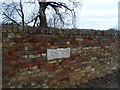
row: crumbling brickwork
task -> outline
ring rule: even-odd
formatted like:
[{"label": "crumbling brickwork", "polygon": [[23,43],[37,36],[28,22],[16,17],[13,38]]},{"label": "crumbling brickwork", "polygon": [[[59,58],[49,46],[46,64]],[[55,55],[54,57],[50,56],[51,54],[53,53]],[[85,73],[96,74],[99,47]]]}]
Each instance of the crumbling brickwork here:
[{"label": "crumbling brickwork", "polygon": [[[2,30],[2,63],[2,74],[3,78],[2,85],[3,83],[3,88],[22,88],[26,87],[33,88],[55,88],[73,87],[76,85],[80,85],[83,83],[88,82],[88,80],[91,80],[96,78],[103,77],[108,74],[112,73],[118,66],[118,38],[119,32],[113,31],[112,30],[106,31],[88,30],[70,29],[66,29],[42,28],[44,29],[36,28],[26,27],[24,31],[22,31],[20,27],[12,26],[4,26]],[[50,60],[49,61],[47,57],[48,53],[47,50],[49,49],[53,50],[60,49],[65,49],[69,48],[70,50],[70,57],[66,58],[55,58]]]}]

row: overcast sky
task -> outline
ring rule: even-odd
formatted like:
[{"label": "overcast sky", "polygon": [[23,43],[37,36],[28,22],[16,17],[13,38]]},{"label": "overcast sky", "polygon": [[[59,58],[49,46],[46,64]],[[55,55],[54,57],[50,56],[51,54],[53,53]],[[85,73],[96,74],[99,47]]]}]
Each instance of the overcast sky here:
[{"label": "overcast sky", "polygon": [[85,28],[100,29],[107,29],[116,27],[118,23],[118,1],[120,0],[82,0],[83,5],[81,11],[79,15],[78,25],[76,25],[80,28]]},{"label": "overcast sky", "polygon": [[[82,1],[82,5],[81,10],[78,10],[77,19],[77,27],[79,28],[94,29],[102,29],[100,30],[104,29],[103,30],[111,28],[115,28],[117,26],[118,22],[118,4],[119,0],[80,0]],[[57,0],[51,0],[53,1],[57,1]],[[59,0],[58,1],[62,1],[63,0]],[[0,1],[4,1],[2,0],[0,0]],[[8,0],[4,0],[6,1]]]}]

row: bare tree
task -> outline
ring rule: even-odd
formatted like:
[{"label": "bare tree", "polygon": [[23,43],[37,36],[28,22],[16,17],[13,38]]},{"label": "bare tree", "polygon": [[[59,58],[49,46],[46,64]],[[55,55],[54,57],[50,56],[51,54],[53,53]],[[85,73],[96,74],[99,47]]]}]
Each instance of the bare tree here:
[{"label": "bare tree", "polygon": [[19,25],[21,25],[17,22],[15,9],[13,5],[13,4],[17,6],[17,4],[15,3],[2,3],[2,10],[1,8],[3,20],[2,23],[6,24],[7,23],[11,23],[11,22],[16,24]]},{"label": "bare tree", "polygon": [[[55,12],[56,13],[52,16],[54,16],[53,19],[50,20],[53,21],[55,27],[56,23],[57,25],[56,20],[61,24],[64,25],[65,24],[65,20],[63,19],[65,19],[65,15],[69,15],[69,17],[71,13],[72,23],[73,24],[75,24],[76,13],[75,12],[75,8],[80,6],[81,5],[80,2],[69,1],[72,2],[72,6],[73,5],[70,9],[69,5],[68,7],[66,3],[60,2],[46,2],[46,0],[40,0],[42,1],[38,0],[39,6],[39,12],[38,16],[40,21],[40,27],[47,27],[48,26],[47,23],[48,25],[46,18],[47,14],[46,16],[45,12],[48,7],[51,7]],[[59,9],[63,9],[65,12],[64,13],[60,11],[62,10]],[[59,22],[58,20],[59,18]],[[75,28],[75,25],[74,26]]]},{"label": "bare tree", "polygon": [[[64,27],[66,24],[66,26],[73,25],[74,28],[76,24],[75,25],[76,19],[76,8],[80,7],[81,6],[81,2],[79,2],[68,0],[69,2],[66,3],[62,2],[48,2],[45,0],[39,0],[37,1],[38,7],[35,5],[36,6],[38,10],[37,12],[33,10],[32,12],[31,10],[31,12],[33,15],[34,16],[30,18],[26,21],[25,19],[29,17],[25,17],[25,12],[29,12],[30,11],[25,10],[25,11],[24,13],[22,2],[22,0],[19,1],[21,2],[17,3],[16,3],[12,1],[12,3],[3,3],[3,8],[2,12],[4,17],[3,18],[3,22],[10,22],[15,23],[15,24],[24,26],[25,25],[33,24],[33,27],[37,26],[44,27],[52,26],[53,27]],[[36,0],[33,2],[28,2],[31,4],[36,4],[34,3]],[[52,13],[49,12],[52,11]],[[50,15],[47,14],[49,13]],[[21,25],[20,23],[21,21]],[[19,19],[21,20],[18,20]]]},{"label": "bare tree", "polygon": [[[3,17],[3,22],[1,23],[10,23],[11,22],[20,26],[22,24],[23,27],[25,25],[25,21],[23,9],[22,1],[20,0],[20,2],[13,2],[13,1],[10,3],[2,3],[2,9],[1,9]],[[21,23],[20,20],[19,19],[21,19]]]}]

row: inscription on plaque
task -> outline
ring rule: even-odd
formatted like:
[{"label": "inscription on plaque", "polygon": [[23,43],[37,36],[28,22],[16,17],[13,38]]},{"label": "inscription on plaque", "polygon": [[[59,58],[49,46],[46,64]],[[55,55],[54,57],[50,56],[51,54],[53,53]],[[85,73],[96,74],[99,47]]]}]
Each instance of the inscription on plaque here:
[{"label": "inscription on plaque", "polygon": [[70,48],[60,48],[56,49],[47,49],[47,60],[57,59],[62,58],[69,58],[70,56]]}]

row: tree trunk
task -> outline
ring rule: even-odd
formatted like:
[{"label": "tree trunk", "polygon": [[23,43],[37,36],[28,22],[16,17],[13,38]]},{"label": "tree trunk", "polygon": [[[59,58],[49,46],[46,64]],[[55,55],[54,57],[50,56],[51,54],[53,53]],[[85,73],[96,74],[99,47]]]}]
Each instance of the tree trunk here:
[{"label": "tree trunk", "polygon": [[25,22],[23,9],[22,1],[20,0],[20,9],[22,21],[22,26],[24,30]]},{"label": "tree trunk", "polygon": [[39,15],[40,23],[40,27],[47,27],[47,22],[45,13],[46,7],[46,2],[39,2],[39,7],[40,5],[39,11]]}]

